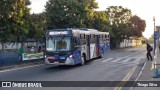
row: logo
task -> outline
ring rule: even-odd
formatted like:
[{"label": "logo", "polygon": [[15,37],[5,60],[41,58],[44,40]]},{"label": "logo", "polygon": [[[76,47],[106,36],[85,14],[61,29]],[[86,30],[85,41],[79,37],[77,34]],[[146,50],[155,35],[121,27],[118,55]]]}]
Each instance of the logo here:
[{"label": "logo", "polygon": [[11,87],[11,82],[2,82],[2,87]]},{"label": "logo", "polygon": [[24,54],[24,58],[27,58],[27,54]]}]

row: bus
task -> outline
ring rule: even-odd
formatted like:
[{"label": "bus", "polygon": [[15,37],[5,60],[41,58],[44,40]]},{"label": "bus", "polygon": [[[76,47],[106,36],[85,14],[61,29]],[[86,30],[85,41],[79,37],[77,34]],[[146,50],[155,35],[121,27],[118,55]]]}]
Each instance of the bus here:
[{"label": "bus", "polygon": [[45,40],[46,44],[45,57],[45,62],[46,64],[65,65],[74,65],[79,64],[84,65],[88,59],[89,60],[96,58],[101,57],[103,58],[107,52],[108,51],[110,50],[110,41],[109,37],[110,37],[108,32],[99,32],[98,30],[92,29],[82,28],[76,29],[69,28],[65,29],[57,29],[47,30],[46,34],[46,38]]}]

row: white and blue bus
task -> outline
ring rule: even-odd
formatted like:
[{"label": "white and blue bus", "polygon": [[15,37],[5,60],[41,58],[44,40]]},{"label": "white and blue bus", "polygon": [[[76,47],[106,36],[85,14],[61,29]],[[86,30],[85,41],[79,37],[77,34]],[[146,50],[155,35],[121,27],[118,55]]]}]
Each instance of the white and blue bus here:
[{"label": "white and blue bus", "polygon": [[45,59],[45,63],[47,64],[66,65],[72,65],[79,64],[84,65],[87,60],[90,60],[99,57],[104,57],[104,56],[110,49],[110,37],[108,32],[100,32],[96,30],[92,29],[88,29],[84,28],[80,29],[74,29],[68,28],[70,29],[59,29],[47,30],[46,35],[46,42]]}]

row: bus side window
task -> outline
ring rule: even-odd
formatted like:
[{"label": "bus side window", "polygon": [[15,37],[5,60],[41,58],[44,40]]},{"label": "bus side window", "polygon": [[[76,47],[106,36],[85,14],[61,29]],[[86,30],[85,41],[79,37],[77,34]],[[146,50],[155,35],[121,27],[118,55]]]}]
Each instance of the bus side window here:
[{"label": "bus side window", "polygon": [[82,44],[80,43],[80,39],[81,38],[77,37],[77,41],[78,45]]},{"label": "bus side window", "polygon": [[75,44],[78,45],[79,45],[79,42],[77,36],[75,39]]},{"label": "bus side window", "polygon": [[73,42],[72,40],[73,44],[73,50],[75,50],[76,42],[75,41],[75,37],[73,37]]},{"label": "bus side window", "polygon": [[80,38],[78,37],[73,37],[73,41],[74,45],[80,45]]},{"label": "bus side window", "polygon": [[109,40],[110,36],[108,34],[107,36],[107,40]]},{"label": "bus side window", "polygon": [[107,35],[104,34],[104,40],[106,43],[107,39]]},{"label": "bus side window", "polygon": [[73,46],[74,50],[77,50],[79,48],[80,44],[80,38],[78,37],[74,37],[74,48]]},{"label": "bus side window", "polygon": [[75,37],[73,37],[73,42],[72,40],[74,47],[76,45],[75,41]]},{"label": "bus side window", "polygon": [[105,35],[105,38],[107,38],[107,35]]}]

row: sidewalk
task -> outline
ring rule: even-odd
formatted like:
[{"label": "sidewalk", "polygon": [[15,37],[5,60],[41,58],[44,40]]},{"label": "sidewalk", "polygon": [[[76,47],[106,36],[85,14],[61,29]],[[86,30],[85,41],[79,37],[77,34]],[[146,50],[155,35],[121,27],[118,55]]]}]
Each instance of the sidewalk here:
[{"label": "sidewalk", "polygon": [[[160,53],[157,53],[155,60],[154,60],[152,61],[146,61],[146,62],[144,66],[144,70],[143,68],[142,73],[138,79],[138,81],[156,81],[160,81],[160,77],[154,78],[153,79],[154,73],[154,67],[153,69],[154,65],[154,63],[156,60],[157,64],[160,64]],[[134,87],[133,90],[160,90],[160,87]],[[158,66],[155,68],[160,69],[160,65],[156,65]],[[150,82],[146,82],[148,83]]]}]

